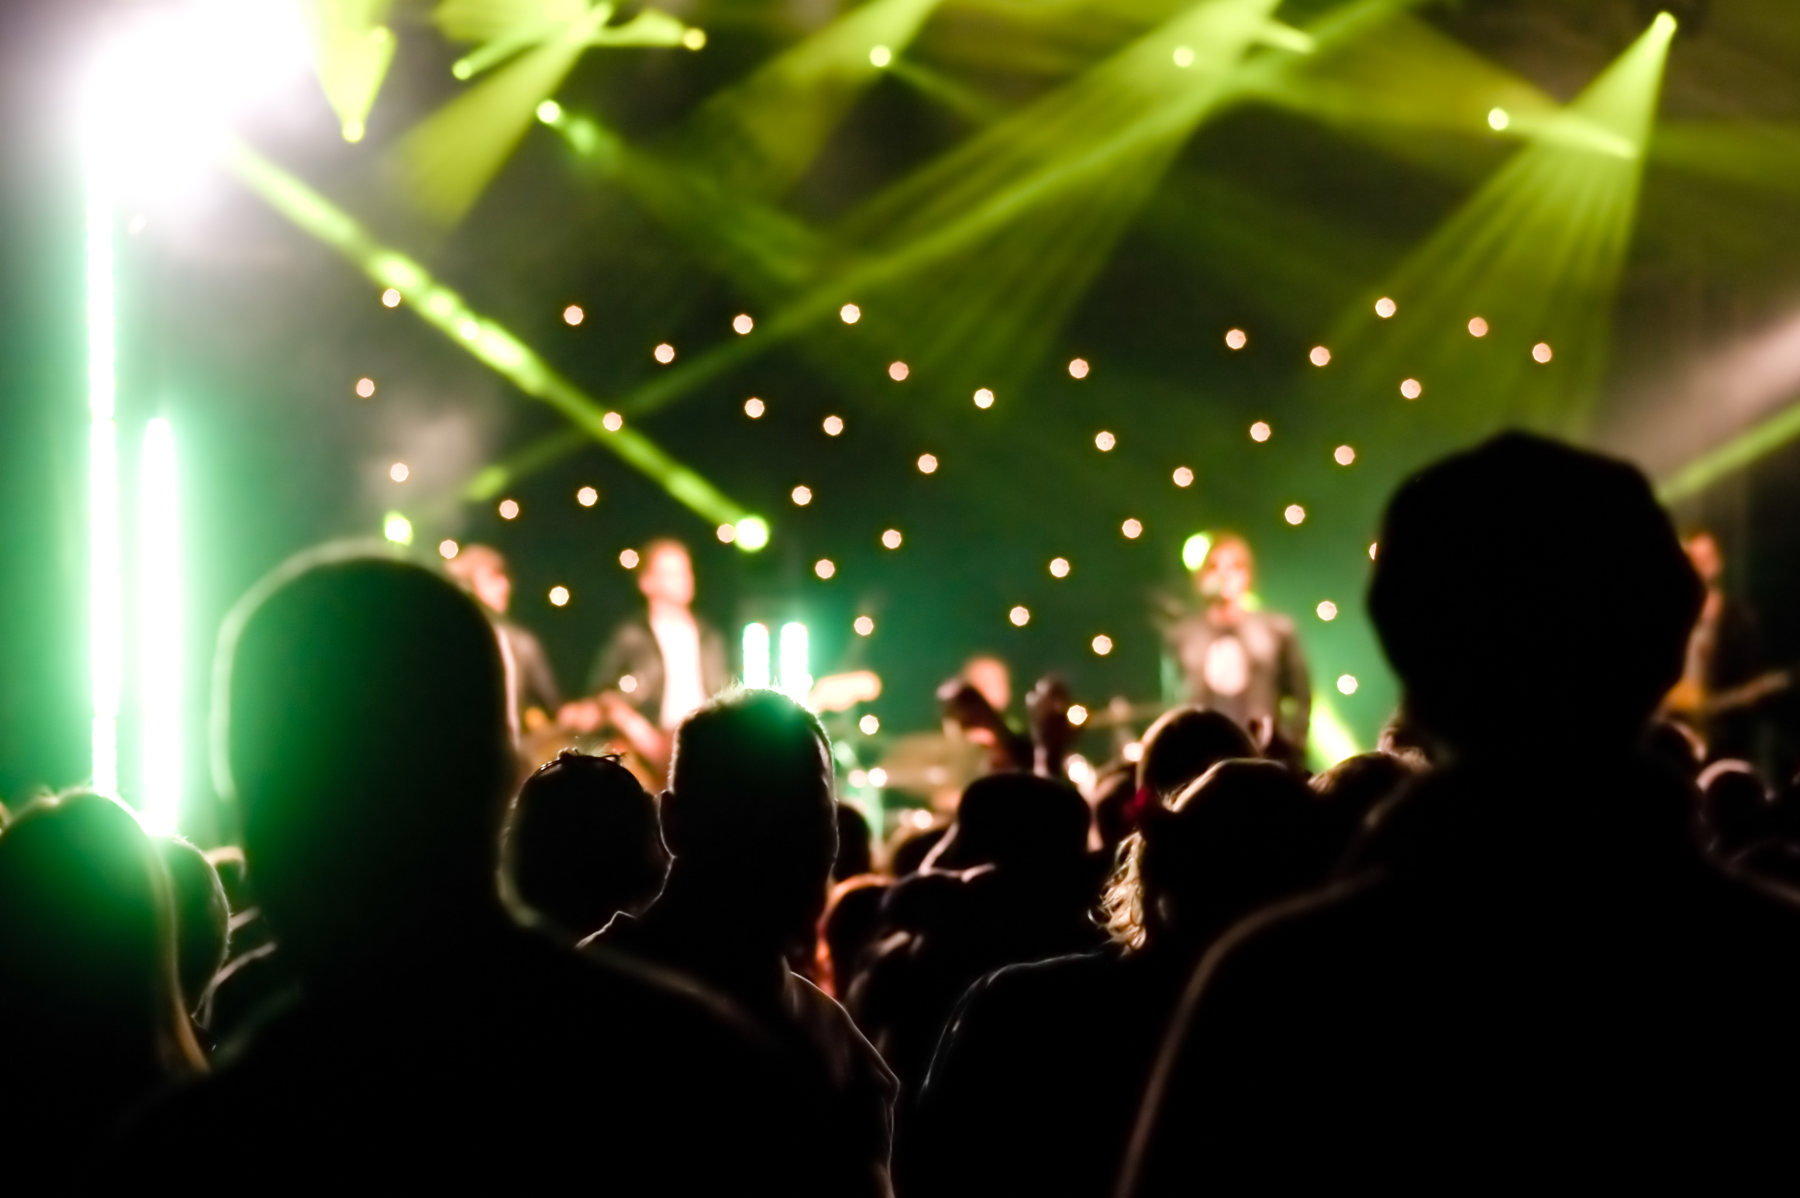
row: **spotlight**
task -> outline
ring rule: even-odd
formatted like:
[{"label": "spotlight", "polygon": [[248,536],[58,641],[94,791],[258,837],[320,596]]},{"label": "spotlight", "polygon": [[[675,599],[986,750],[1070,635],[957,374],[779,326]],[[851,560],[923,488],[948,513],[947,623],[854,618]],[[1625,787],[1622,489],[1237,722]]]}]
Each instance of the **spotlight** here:
[{"label": "spotlight", "polygon": [[402,514],[395,512],[388,512],[384,518],[383,530],[385,538],[392,543],[403,545],[411,544],[413,537],[413,529],[409,520]]},{"label": "spotlight", "polygon": [[1510,124],[1510,116],[1504,108],[1495,107],[1490,109],[1487,115],[1487,122],[1490,128],[1497,132],[1506,130]]},{"label": "spotlight", "polygon": [[890,48],[884,45],[875,45],[869,52],[869,60],[872,66],[878,69],[884,69],[892,63],[892,52]]},{"label": "spotlight", "polygon": [[562,120],[564,113],[562,106],[555,99],[546,99],[539,103],[536,109],[536,117],[543,124],[553,126]]},{"label": "spotlight", "polygon": [[1176,46],[1172,54],[1172,60],[1177,69],[1189,69],[1195,61],[1195,52],[1190,46]]},{"label": "spotlight", "polygon": [[748,516],[739,520],[736,525],[736,540],[739,548],[751,552],[759,551],[768,544],[770,533],[767,523],[761,518],[756,516]]}]

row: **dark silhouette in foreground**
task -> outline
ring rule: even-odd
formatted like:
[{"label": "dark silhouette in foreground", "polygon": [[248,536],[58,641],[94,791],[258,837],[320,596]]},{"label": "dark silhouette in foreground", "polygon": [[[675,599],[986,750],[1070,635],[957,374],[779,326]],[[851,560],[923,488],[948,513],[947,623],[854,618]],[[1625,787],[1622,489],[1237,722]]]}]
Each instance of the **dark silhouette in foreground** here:
[{"label": "dark silhouette in foreground", "polygon": [[1199,956],[1222,931],[1252,910],[1322,882],[1337,847],[1324,807],[1293,774],[1275,763],[1234,760],[1218,764],[1175,797],[1170,808],[1154,807],[1127,843],[1104,904],[1115,943],[1099,952],[1001,968],[969,988],[946,1032],[924,1086],[914,1129],[919,1192],[948,1198],[1006,1193],[1104,1196],[1109,1192],[1172,1011]]},{"label": "dark silhouette in foreground", "polygon": [[1789,1025],[1800,994],[1800,913],[1785,895],[1733,878],[1702,855],[1691,834],[1691,796],[1683,782],[1637,748],[1653,709],[1678,675],[1701,589],[1645,479],[1628,465],[1534,438],[1511,434],[1433,466],[1401,488],[1387,511],[1368,602],[1386,653],[1403,681],[1407,716],[1431,741],[1441,769],[1380,809],[1354,871],[1326,890],[1278,905],[1230,931],[1197,969],[1148,1094],[1120,1194],[1136,1196],[1366,1185],[1460,1187],[1474,1180],[1602,1177],[1616,1187],[1689,1168],[1784,1160],[1793,1102],[1767,1085],[1800,1064]]},{"label": "dark silhouette in foreground", "polygon": [[622,952],[696,979],[735,1001],[833,1094],[831,1119],[812,1130],[820,1140],[856,1162],[854,1184],[840,1194],[888,1194],[897,1081],[842,1006],[788,966],[798,944],[811,948],[837,853],[839,820],[829,742],[815,715],[777,690],[740,690],[717,697],[683,720],[676,733],[668,790],[660,802],[663,837],[673,858],[664,892],[639,919],[621,916],[582,945]]},{"label": "dark silhouette in foreground", "polygon": [[226,623],[217,726],[224,789],[240,804],[249,874],[300,988],[225,1052],[219,1073],[154,1110],[115,1153],[112,1182],[138,1173],[149,1158],[204,1162],[220,1176],[265,1178],[284,1188],[473,1185],[537,1188],[567,1179],[571,1160],[555,1144],[602,1164],[609,1187],[625,1191],[844,1193],[830,1150],[807,1137],[826,1099],[788,1074],[773,1047],[723,1004],[663,982],[629,961],[583,957],[512,922],[497,893],[498,827],[513,768],[505,669],[494,631],[469,598],[426,570],[388,560],[339,556],[297,560],[257,588]]}]

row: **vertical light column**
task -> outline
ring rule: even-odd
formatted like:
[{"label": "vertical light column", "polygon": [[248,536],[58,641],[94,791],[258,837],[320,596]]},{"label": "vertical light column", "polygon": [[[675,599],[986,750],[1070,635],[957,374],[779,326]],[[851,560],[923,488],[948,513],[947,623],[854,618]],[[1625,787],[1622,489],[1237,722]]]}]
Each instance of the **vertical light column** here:
[{"label": "vertical light column", "polygon": [[147,422],[139,468],[139,531],[137,589],[140,788],[136,804],[146,829],[157,834],[171,834],[178,828],[183,780],[183,609],[180,589],[181,563],[175,446],[170,422],[160,417]]},{"label": "vertical light column", "polygon": [[749,623],[744,627],[742,640],[743,656],[742,677],[745,687],[767,688],[771,683],[771,656],[769,628],[761,623]]},{"label": "vertical light column", "polygon": [[116,386],[113,228],[115,186],[112,149],[105,131],[104,104],[89,104],[83,132],[86,199],[86,251],[89,435],[89,579],[88,638],[92,723],[92,784],[99,792],[116,793],[118,786],[117,726],[120,701],[122,654],[117,446],[115,415]]},{"label": "vertical light column", "polygon": [[779,651],[779,663],[780,669],[779,688],[797,701],[805,702],[812,688],[813,680],[809,672],[809,651],[808,632],[804,623],[790,622],[783,625],[780,632]]}]

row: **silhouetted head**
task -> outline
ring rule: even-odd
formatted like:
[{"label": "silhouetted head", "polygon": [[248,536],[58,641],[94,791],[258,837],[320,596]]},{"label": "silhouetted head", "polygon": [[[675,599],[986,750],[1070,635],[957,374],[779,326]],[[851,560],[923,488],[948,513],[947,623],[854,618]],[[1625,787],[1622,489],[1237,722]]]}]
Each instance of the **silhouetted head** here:
[{"label": "silhouetted head", "polygon": [[515,772],[508,681],[496,633],[472,599],[429,570],[392,560],[332,553],[297,558],[254,589],[228,619],[221,639],[214,736],[220,789],[240,805],[248,869],[271,924],[302,973],[353,968],[365,958],[414,936],[420,927],[478,910],[496,910],[497,839],[504,800]]},{"label": "silhouetted head", "polygon": [[833,789],[834,774],[828,740],[816,716],[780,691],[741,688],[715,697],[684,720],[676,732],[668,789],[660,804],[664,839],[674,859],[673,872],[687,885],[717,890],[729,905],[719,912],[724,929],[781,942],[809,935],[823,907],[837,847],[837,820]]},{"label": "silhouetted head", "polygon": [[[9,1063],[50,1054],[64,1058],[70,1070],[94,1060],[109,1068],[146,1073],[201,1066],[178,981],[174,919],[166,876],[152,844],[132,814],[112,799],[87,792],[29,804],[0,835],[0,989],[0,1026],[6,1029]],[[26,1083],[14,1076],[7,1085]]]},{"label": "silhouetted head", "polygon": [[1217,765],[1177,795],[1170,808],[1147,811],[1141,829],[1128,840],[1102,905],[1112,937],[1134,949],[1170,941],[1199,947],[1257,908],[1322,882],[1334,858],[1330,837],[1322,832],[1320,803],[1294,774],[1274,762],[1231,760]]},{"label": "silhouetted head", "polygon": [[1254,758],[1258,754],[1248,733],[1228,717],[1219,712],[1191,705],[1174,708],[1158,718],[1144,734],[1138,768],[1138,785],[1166,800],[1220,761],[1235,758]]},{"label": "silhouetted head", "polygon": [[986,865],[1018,874],[1047,875],[1076,869],[1085,859],[1091,812],[1077,791],[1064,783],[1024,772],[1002,772],[981,777],[966,787],[949,830],[924,863],[926,868],[958,871]]},{"label": "silhouetted head", "polygon": [[1388,657],[1403,682],[1408,714],[1439,741],[1461,753],[1493,756],[1516,750],[1520,712],[1532,712],[1534,742],[1551,754],[1627,746],[1639,736],[1649,715],[1680,674],[1687,638],[1701,603],[1701,587],[1645,477],[1627,463],[1514,432],[1430,466],[1400,488],[1388,505],[1369,593],[1370,611]]},{"label": "silhouetted head", "polygon": [[1114,858],[1119,847],[1135,828],[1141,805],[1137,801],[1138,787],[1136,766],[1129,763],[1107,766],[1095,780],[1089,791],[1090,804],[1103,858],[1109,862]]},{"label": "silhouetted head", "polygon": [[870,873],[847,877],[832,888],[821,924],[821,938],[831,970],[835,994],[841,998],[846,994],[864,952],[874,940],[881,926],[882,904],[893,882]]},{"label": "silhouetted head", "polygon": [[1775,806],[1769,789],[1750,764],[1740,760],[1727,759],[1710,764],[1698,777],[1701,839],[1707,850],[1726,858],[1768,834],[1772,829]]},{"label": "silhouetted head", "polygon": [[504,615],[509,608],[512,584],[506,560],[498,550],[484,544],[469,544],[460,547],[456,555],[445,564],[450,576],[474,596],[488,609],[497,615]]},{"label": "silhouetted head", "polygon": [[154,841],[169,881],[176,938],[178,975],[187,1009],[196,1010],[215,974],[225,964],[229,943],[231,912],[220,876],[204,852],[186,840],[175,837],[161,837]]},{"label": "silhouetted head", "polygon": [[1422,771],[1414,761],[1384,752],[1372,752],[1347,757],[1311,779],[1307,784],[1321,803],[1323,816],[1340,837],[1340,844],[1346,844],[1370,812],[1404,786]]},{"label": "silhouetted head", "polygon": [[566,749],[554,760],[543,765],[524,782],[509,811],[503,836],[502,873],[511,897],[578,938],[600,929],[619,911],[638,915],[657,897],[667,872],[669,858],[661,839],[655,799],[615,756],[592,756]]},{"label": "silhouetted head", "polygon": [[873,872],[873,846],[870,824],[860,811],[846,803],[838,803],[835,811],[838,828],[838,851],[832,874],[833,880],[837,881]]},{"label": "silhouetted head", "polygon": [[[902,878],[918,872],[948,831],[949,824],[940,817],[933,817],[926,811],[926,823],[903,822],[889,838],[885,851],[888,873],[895,878]],[[917,817],[922,811],[914,811],[906,814]]]},{"label": "silhouetted head", "polygon": [[640,591],[652,604],[665,604],[672,607],[685,608],[691,605],[695,591],[695,581],[691,558],[686,546],[676,540],[664,538],[655,540],[645,546],[637,570],[637,584]]}]

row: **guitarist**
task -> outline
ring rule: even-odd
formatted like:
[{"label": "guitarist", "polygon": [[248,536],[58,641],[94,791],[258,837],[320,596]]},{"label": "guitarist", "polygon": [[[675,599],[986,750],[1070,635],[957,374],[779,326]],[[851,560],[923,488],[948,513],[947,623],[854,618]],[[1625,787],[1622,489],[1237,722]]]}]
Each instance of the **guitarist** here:
[{"label": "guitarist", "polygon": [[1689,638],[1683,676],[1665,704],[1668,711],[1691,722],[1706,740],[1709,758],[1751,758],[1755,745],[1756,716],[1751,702],[1720,706],[1715,698],[1755,680],[1763,669],[1755,619],[1744,605],[1728,596],[1723,588],[1724,558],[1715,534],[1703,528],[1690,532],[1682,541],[1691,563],[1706,588],[1702,610]]},{"label": "guitarist", "polygon": [[609,723],[629,742],[633,750],[660,773],[667,767],[671,733],[683,718],[730,682],[723,635],[692,613],[695,582],[690,554],[680,541],[659,538],[644,548],[636,572],[637,585],[647,604],[645,614],[621,622],[597,655],[589,680],[589,693],[597,697],[568,705],[562,716],[564,724],[586,732]]}]

